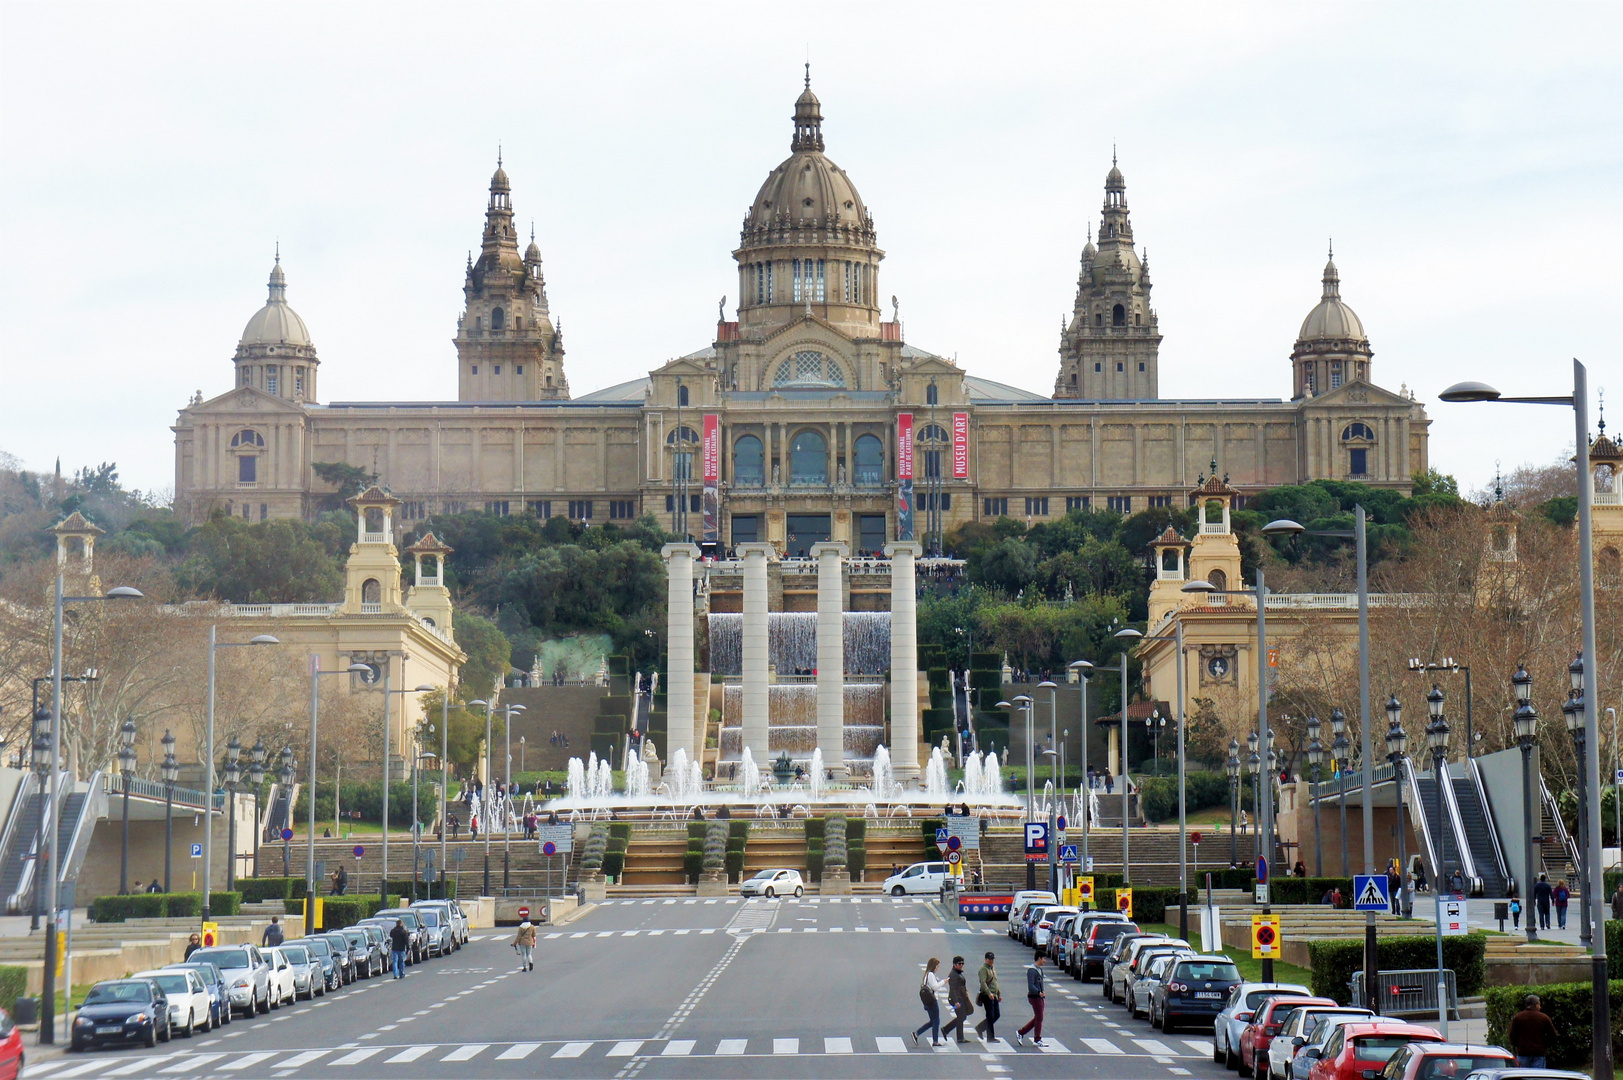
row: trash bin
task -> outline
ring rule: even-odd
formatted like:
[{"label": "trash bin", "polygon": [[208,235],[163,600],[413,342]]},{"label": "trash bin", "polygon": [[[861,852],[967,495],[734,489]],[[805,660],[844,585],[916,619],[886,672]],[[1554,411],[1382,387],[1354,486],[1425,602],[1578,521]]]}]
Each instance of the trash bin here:
[{"label": "trash bin", "polygon": [[31,1026],[39,1024],[40,1000],[36,997],[20,997],[15,1000],[13,1011],[13,1021],[20,1026]]}]

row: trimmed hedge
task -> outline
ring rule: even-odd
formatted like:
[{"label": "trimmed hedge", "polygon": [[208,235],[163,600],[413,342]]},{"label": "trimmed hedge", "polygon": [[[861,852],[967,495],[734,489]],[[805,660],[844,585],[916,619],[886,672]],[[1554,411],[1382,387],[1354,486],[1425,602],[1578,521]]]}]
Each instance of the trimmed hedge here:
[{"label": "trimmed hedge", "polygon": [[1344,895],[1340,908],[1349,909],[1353,906],[1353,882],[1351,878],[1315,877],[1304,878],[1280,877],[1270,882],[1270,899],[1273,904],[1319,904],[1325,894],[1339,887]]},{"label": "trimmed hedge", "polygon": [[[1310,968],[1312,972],[1312,990],[1317,995],[1332,998],[1343,1004],[1351,1004],[1351,976],[1364,966],[1364,941],[1360,939],[1309,942]],[[1486,935],[1478,932],[1467,935],[1442,938],[1444,965],[1456,973],[1456,993],[1462,998],[1482,993],[1485,979],[1485,961]],[[1378,939],[1378,965],[1383,971],[1436,968],[1436,936],[1383,936]]]},{"label": "trimmed hedge", "polygon": [[27,968],[19,965],[0,965],[0,1005],[9,1013],[14,1013],[17,998],[27,995]]},{"label": "trimmed hedge", "polygon": [[746,820],[735,820],[730,821],[728,827],[728,834],[730,839],[736,838],[747,840],[750,832],[750,823]]},{"label": "trimmed hedge", "polygon": [[[1166,922],[1168,907],[1176,907],[1180,891],[1174,887],[1132,887],[1133,920],[1140,924]],[[1110,911],[1117,910],[1117,887],[1096,887],[1096,905],[1099,910]],[[1192,908],[1198,901],[1192,890],[1189,902]],[[1116,879],[1115,885],[1120,885],[1119,875],[1111,875]]]},{"label": "trimmed hedge", "polygon": [[611,822],[609,826],[609,834],[612,839],[616,839],[628,841],[631,835],[631,824],[628,822]]},{"label": "trimmed hedge", "polygon": [[[322,906],[324,930],[337,929],[353,925],[363,919],[371,917],[379,910],[399,906],[404,898],[399,896],[383,897],[374,895],[330,897],[325,899]],[[303,915],[302,904],[298,914]]]},{"label": "trimmed hedge", "polygon": [[724,863],[729,882],[735,884],[739,882],[744,863],[744,852],[742,848],[730,849],[726,852]]},{"label": "trimmed hedge", "polygon": [[808,876],[812,882],[821,882],[824,866],[824,853],[821,847],[808,849],[806,857]]},{"label": "trimmed hedge", "polygon": [[306,882],[304,878],[265,877],[242,879],[237,880],[237,891],[241,893],[245,904],[273,900],[286,900],[305,897],[306,893]]},{"label": "trimmed hedge", "polygon": [[866,841],[866,821],[861,818],[848,819],[846,829],[848,843]]},{"label": "trimmed hedge", "polygon": [[804,820],[804,833],[809,843],[813,838],[820,839],[826,837],[826,822],[824,818],[816,817],[810,817]]},{"label": "trimmed hedge", "polygon": [[[1592,1035],[1593,985],[1589,982],[1528,986],[1489,987],[1485,991],[1489,1042],[1506,1047],[1509,1022],[1520,1009],[1526,995],[1533,992],[1541,998],[1541,1010],[1550,1016],[1556,1031],[1556,1042],[1546,1050],[1548,1067],[1581,1067],[1592,1060]],[[1608,982],[1613,1059],[1623,1054],[1623,980]]]},{"label": "trimmed hedge", "polygon": [[[89,916],[94,923],[115,923],[137,918],[196,917],[201,916],[202,902],[201,893],[109,895],[95,898],[89,906]],[[241,894],[236,892],[213,892],[211,896],[211,915],[235,915],[240,913]]]},{"label": "trimmed hedge", "polygon": [[683,863],[683,869],[689,884],[696,884],[703,868],[704,855],[702,849],[689,848],[684,854]]},{"label": "trimmed hedge", "polygon": [[848,871],[853,881],[861,881],[866,868],[867,856],[865,843],[859,839],[848,843],[847,852],[847,863]]},{"label": "trimmed hedge", "polygon": [[707,823],[694,821],[687,824],[687,835],[690,842],[696,839],[702,842],[707,832]]},{"label": "trimmed hedge", "polygon": [[923,843],[923,859],[938,859],[941,853],[937,847],[935,838],[937,830],[946,826],[945,818],[935,817],[921,820],[920,827]]},{"label": "trimmed hedge", "polygon": [[602,870],[605,875],[618,881],[624,869],[625,851],[611,848],[604,855],[602,866]]}]

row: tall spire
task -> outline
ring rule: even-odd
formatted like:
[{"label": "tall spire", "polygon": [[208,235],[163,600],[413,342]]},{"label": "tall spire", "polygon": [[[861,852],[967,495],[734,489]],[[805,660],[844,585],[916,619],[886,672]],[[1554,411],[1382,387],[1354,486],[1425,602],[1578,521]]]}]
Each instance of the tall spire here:
[{"label": "tall spire", "polygon": [[791,145],[792,152],[821,152],[825,148],[821,130],[820,101],[810,88],[809,61],[806,65],[805,87],[796,102],[794,114],[794,132]]},{"label": "tall spire", "polygon": [[1322,281],[1323,289],[1322,300],[1339,300],[1339,272],[1333,260],[1333,249],[1332,247],[1331,256],[1324,269]]}]

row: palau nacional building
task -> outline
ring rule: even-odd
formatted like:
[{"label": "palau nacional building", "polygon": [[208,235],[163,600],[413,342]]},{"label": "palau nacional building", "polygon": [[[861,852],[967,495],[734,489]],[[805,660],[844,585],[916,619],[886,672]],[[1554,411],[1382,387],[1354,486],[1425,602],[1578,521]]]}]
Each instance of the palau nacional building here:
[{"label": "palau nacional building", "polygon": [[[248,322],[235,352],[233,388],[183,407],[175,424],[177,507],[193,522],[219,510],[251,520],[308,516],[332,489],[315,475],[317,463],[346,463],[370,470],[398,500],[403,523],[470,509],[604,523],[652,514],[673,531],[719,545],[768,542],[782,555],[805,555],[818,541],[844,541],[853,553],[875,552],[897,540],[931,541],[963,522],[1008,516],[1036,523],[1084,506],[1132,513],[1149,507],[1184,505],[1214,460],[1239,499],[1268,487],[1333,477],[1406,490],[1427,464],[1428,418],[1419,402],[1375,385],[1371,344],[1359,319],[1343,300],[1334,262],[1278,376],[1289,398],[1198,400],[1162,396],[1158,372],[1160,337],[1148,266],[1136,247],[1123,173],[1111,166],[1096,234],[1082,249],[1074,308],[1060,339],[1054,386],[1042,394],[991,381],[907,340],[884,285],[877,223],[849,175],[826,156],[821,108],[809,85],[794,104],[790,155],[771,171],[746,209],[737,243],[738,307],[719,316],[713,342],[653,368],[647,378],[577,394],[547,295],[539,247],[521,247],[507,173],[492,176],[479,255],[467,264],[463,306],[455,327],[456,401],[321,402],[320,360],[309,329],[291,307],[280,261],[271,272],[268,301]],[[342,363],[383,367],[383,358],[343,357]]]}]

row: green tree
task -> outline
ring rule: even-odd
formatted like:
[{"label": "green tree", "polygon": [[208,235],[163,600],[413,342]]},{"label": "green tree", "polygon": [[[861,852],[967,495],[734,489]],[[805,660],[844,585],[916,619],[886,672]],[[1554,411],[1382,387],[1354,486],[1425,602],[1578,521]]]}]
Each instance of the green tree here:
[{"label": "green tree", "polygon": [[458,611],[454,621],[454,636],[458,645],[469,658],[462,668],[462,682],[465,692],[477,697],[488,699],[505,676],[510,664],[511,647],[507,638],[490,619],[465,611]]},{"label": "green tree", "polygon": [[252,524],[218,513],[193,534],[190,553],[175,571],[176,583],[184,591],[247,604],[329,602],[343,590],[343,576],[339,562],[303,522],[281,519]]},{"label": "green tree", "polygon": [[337,488],[335,492],[325,497],[323,503],[331,507],[341,507],[352,497],[378,481],[378,474],[361,467],[339,462],[316,462],[311,466],[314,473],[320,480]]},{"label": "green tree", "polygon": [[971,581],[1014,595],[1035,583],[1037,560],[1036,550],[1024,540],[1010,537],[989,548],[982,549],[969,559],[967,569]]}]

